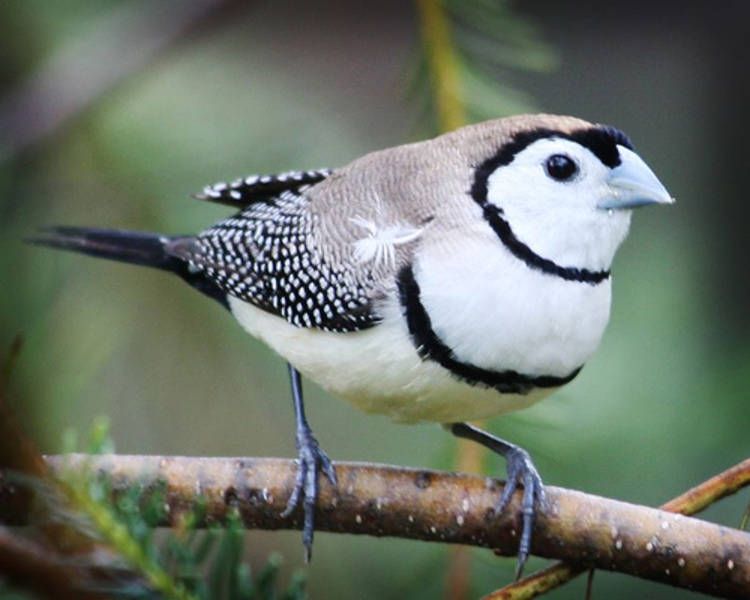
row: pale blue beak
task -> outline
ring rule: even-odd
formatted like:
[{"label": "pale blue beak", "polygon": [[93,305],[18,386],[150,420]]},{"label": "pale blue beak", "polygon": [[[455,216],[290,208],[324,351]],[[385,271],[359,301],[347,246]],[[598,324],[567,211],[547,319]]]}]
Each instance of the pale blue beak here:
[{"label": "pale blue beak", "polygon": [[608,210],[630,209],[653,204],[671,204],[675,201],[647,164],[634,152],[623,146],[617,145],[622,163],[613,169],[607,181],[609,190],[606,196],[597,204],[597,208]]}]

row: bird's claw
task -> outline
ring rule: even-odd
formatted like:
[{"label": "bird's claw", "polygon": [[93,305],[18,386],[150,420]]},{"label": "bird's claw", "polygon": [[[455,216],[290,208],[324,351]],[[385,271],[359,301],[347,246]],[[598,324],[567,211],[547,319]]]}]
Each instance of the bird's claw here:
[{"label": "bird's claw", "polygon": [[531,536],[537,507],[545,500],[544,487],[540,476],[527,452],[520,448],[515,447],[505,455],[507,466],[507,480],[501,496],[495,508],[496,514],[500,514],[508,505],[519,483],[523,485],[522,510],[522,528],[517,559],[516,580],[520,579],[525,564],[530,552]]},{"label": "bird's claw", "polygon": [[304,520],[303,525],[303,543],[305,550],[305,561],[310,562],[314,530],[314,513],[318,495],[318,473],[322,472],[334,487],[338,486],[334,465],[320,446],[309,428],[303,428],[297,433],[298,464],[294,488],[281,517],[289,517],[302,499]]}]

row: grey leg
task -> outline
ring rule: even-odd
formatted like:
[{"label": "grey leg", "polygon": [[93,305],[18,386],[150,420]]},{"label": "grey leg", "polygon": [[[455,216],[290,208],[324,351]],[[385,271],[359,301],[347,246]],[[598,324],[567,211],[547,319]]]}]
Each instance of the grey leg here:
[{"label": "grey leg", "polygon": [[304,409],[302,389],[300,374],[290,363],[288,367],[292,391],[296,421],[296,445],[298,452],[298,466],[294,489],[282,514],[285,518],[291,514],[302,499],[304,516],[303,533],[303,543],[305,550],[305,561],[310,562],[314,530],[314,512],[318,495],[318,474],[322,471],[334,487],[338,485],[334,466],[326,454],[320,447],[306,419]]},{"label": "grey leg", "polygon": [[449,430],[458,437],[469,439],[482,445],[505,458],[507,465],[507,480],[502,494],[495,509],[498,514],[506,508],[519,483],[522,483],[524,490],[522,504],[522,529],[517,560],[516,579],[520,578],[530,551],[531,538],[536,508],[544,499],[544,487],[541,479],[528,453],[521,448],[505,441],[466,423],[455,423],[448,425]]}]

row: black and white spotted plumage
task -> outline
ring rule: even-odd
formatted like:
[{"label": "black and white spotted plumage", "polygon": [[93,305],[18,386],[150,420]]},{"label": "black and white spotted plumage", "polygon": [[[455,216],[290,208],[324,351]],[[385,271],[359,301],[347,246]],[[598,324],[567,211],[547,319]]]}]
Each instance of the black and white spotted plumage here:
[{"label": "black and white spotted plumage", "polygon": [[254,202],[272,200],[284,192],[296,192],[301,193],[311,186],[323,180],[331,174],[333,170],[324,168],[315,170],[297,171],[289,171],[276,174],[260,175],[256,174],[238,178],[230,182],[220,182],[204,187],[202,193],[196,195],[197,198],[227,205],[244,208]]},{"label": "black and white spotted plumage", "polygon": [[[304,193],[316,178],[322,179],[329,171],[315,171],[287,173],[275,176],[252,176],[226,189],[219,183],[217,193],[238,193],[246,201],[251,198],[251,204],[232,217],[221,221],[193,238],[175,241],[172,251],[189,262],[193,271],[203,273],[228,294],[282,317],[295,326],[342,332],[360,330],[371,326],[379,320],[373,313],[367,289],[352,278],[347,270],[334,268],[323,259],[319,250],[311,244],[311,232],[315,217],[306,209],[310,199]],[[289,188],[278,191],[286,183]]]}]

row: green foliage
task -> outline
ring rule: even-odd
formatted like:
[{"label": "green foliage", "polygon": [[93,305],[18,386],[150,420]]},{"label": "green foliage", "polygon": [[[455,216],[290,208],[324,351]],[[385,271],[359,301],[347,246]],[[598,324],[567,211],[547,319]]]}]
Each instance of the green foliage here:
[{"label": "green foliage", "polygon": [[[529,19],[521,17],[506,0],[478,0],[471,2],[456,0],[446,0],[442,3],[450,20],[451,45],[458,71],[458,89],[454,91],[462,104],[468,121],[474,122],[532,110],[535,104],[532,98],[512,85],[511,80],[514,71],[535,72],[547,72],[555,68],[558,62],[556,52],[543,38],[539,30]],[[423,51],[419,56],[407,93],[418,107],[421,125],[436,132],[436,97],[429,84],[430,78],[427,55]]]},{"label": "green foliage", "polygon": [[[167,502],[167,488],[165,483],[151,489],[132,488],[118,498],[113,506],[107,501],[112,495],[109,483],[101,478],[89,481],[91,491],[99,510],[111,510],[114,518],[127,534],[110,539],[123,556],[131,555],[136,559],[133,564],[168,598],[193,598],[203,600],[223,599],[230,600],[269,600],[273,599],[294,600],[306,597],[303,575],[296,575],[281,594],[277,594],[279,569],[282,563],[281,555],[273,554],[254,577],[248,563],[243,562],[244,528],[237,512],[231,513],[224,527],[214,526],[207,531],[200,531],[195,527],[202,519],[203,506],[199,504],[181,518],[181,526],[167,533],[161,542],[157,541],[154,526],[166,518]],[[89,449],[97,451],[114,449],[108,435],[105,422],[99,421],[93,429]],[[129,553],[128,548],[134,542],[138,551]]]},{"label": "green foliage", "polygon": [[[278,592],[279,583],[278,578],[282,560],[278,554],[271,555],[266,564],[254,576],[249,565],[242,560],[245,532],[238,514],[232,513],[224,527],[215,526],[207,530],[197,530],[196,525],[201,519],[202,508],[198,506],[182,517],[179,527],[166,533],[160,539],[153,526],[165,518],[166,486],[162,485],[154,489],[145,490],[132,488],[118,498],[113,508],[115,516],[128,532],[130,539],[138,545],[140,552],[147,560],[136,565],[149,581],[157,581],[165,587],[164,597],[182,598],[242,600],[299,599],[305,597],[304,580],[301,575],[296,576],[283,592]],[[129,546],[121,538],[113,545],[125,555]],[[106,482],[101,480],[96,483],[101,490],[110,493]],[[150,591],[145,590],[138,597],[148,598]]]},{"label": "green foliage", "polygon": [[[111,481],[107,478],[75,470],[62,474],[62,484],[71,500],[81,529],[113,552],[110,566],[118,570],[117,584],[107,584],[103,591],[113,598],[146,599],[157,597],[179,600],[272,600],[297,600],[305,597],[305,580],[302,574],[296,574],[284,590],[280,592],[279,573],[283,560],[279,554],[272,554],[265,565],[255,574],[243,559],[245,532],[238,513],[232,513],[223,527],[216,525],[207,530],[200,530],[197,526],[202,520],[204,507],[199,504],[180,516],[176,527],[168,531],[160,531],[155,527],[166,520],[168,508],[166,482],[150,487],[132,487],[115,495]],[[94,424],[85,447],[90,455],[114,451],[106,419],[99,419]],[[68,431],[65,443],[67,450],[75,450],[76,436]]]}]

